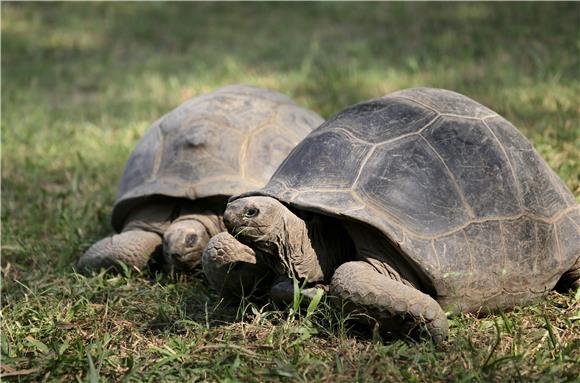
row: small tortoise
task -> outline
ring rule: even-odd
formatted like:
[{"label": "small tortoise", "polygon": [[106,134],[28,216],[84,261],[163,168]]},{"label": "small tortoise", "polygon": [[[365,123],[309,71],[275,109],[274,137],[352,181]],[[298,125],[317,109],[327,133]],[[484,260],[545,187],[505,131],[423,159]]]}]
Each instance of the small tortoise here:
[{"label": "small tortoise", "polygon": [[[330,295],[345,300],[347,309],[363,313],[377,321],[382,331],[389,334],[420,334],[426,329],[436,343],[446,338],[448,325],[444,310],[455,312],[474,312],[508,308],[531,301],[555,287],[563,289],[580,286],[580,210],[573,195],[516,128],[493,111],[458,93],[438,89],[418,88],[405,90],[355,105],[338,114],[315,130],[296,147],[281,165],[265,188],[231,198],[224,215],[224,222],[229,232],[213,237],[203,255],[204,270],[211,284],[216,285],[226,277],[237,279],[236,274],[219,273],[225,266],[239,263],[264,264],[275,274],[329,285]],[[272,287],[272,295],[280,297],[287,293],[288,282]]]},{"label": "small tortoise", "polygon": [[187,271],[199,264],[202,252],[211,236],[223,231],[222,215],[228,198],[232,195],[264,186],[277,167],[295,145],[323,121],[318,115],[297,105],[285,96],[269,90],[247,85],[234,85],[191,99],[155,122],[138,143],[126,166],[112,214],[112,224],[117,234],[98,241],[78,260],[77,267],[79,271],[87,273],[104,268],[116,268],[117,262],[121,261],[129,266],[143,270],[151,256],[160,254],[162,248],[164,268]]}]

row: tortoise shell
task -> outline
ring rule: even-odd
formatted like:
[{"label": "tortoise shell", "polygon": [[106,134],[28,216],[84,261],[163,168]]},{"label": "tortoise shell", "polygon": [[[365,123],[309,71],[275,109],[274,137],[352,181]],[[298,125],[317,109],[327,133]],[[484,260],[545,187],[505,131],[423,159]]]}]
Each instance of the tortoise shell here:
[{"label": "tortoise shell", "polygon": [[339,113],[308,135],[283,162],[265,188],[252,194],[269,195],[298,208],[368,224],[380,230],[408,262],[423,273],[432,293],[444,307],[454,306],[456,310],[471,311],[483,306],[507,307],[532,298],[554,287],[560,276],[571,267],[580,254],[580,211],[573,195],[516,128],[498,114],[465,96],[447,90],[416,88],[396,92],[384,97],[357,104]]},{"label": "tortoise shell", "polygon": [[112,215],[113,226],[118,232],[122,229],[126,216],[133,208],[148,201],[150,197],[161,196],[193,200],[212,197],[226,197],[264,186],[278,166],[296,144],[312,130],[323,122],[322,118],[313,112],[298,106],[287,97],[274,91],[247,85],[235,85],[221,88],[214,92],[193,98],[162,117],[151,126],[137,144],[125,167]]}]

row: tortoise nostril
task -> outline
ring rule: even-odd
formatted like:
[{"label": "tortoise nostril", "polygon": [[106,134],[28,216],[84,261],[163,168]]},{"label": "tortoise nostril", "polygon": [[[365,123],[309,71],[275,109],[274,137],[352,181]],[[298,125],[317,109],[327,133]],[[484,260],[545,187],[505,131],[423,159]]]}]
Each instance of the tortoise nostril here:
[{"label": "tortoise nostril", "polygon": [[180,258],[181,258],[181,254],[177,253],[173,253],[172,252],[171,257],[175,259]]}]

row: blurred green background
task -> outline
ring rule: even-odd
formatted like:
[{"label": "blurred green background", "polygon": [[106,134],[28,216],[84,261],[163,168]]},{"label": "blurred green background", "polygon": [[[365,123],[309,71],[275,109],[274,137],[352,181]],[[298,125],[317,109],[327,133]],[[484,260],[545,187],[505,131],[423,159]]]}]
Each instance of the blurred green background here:
[{"label": "blurred green background", "polygon": [[[354,103],[403,88],[421,86],[448,88],[468,95],[508,118],[523,132],[576,195],[580,195],[579,93],[580,89],[580,3],[126,3],[2,3],[2,199],[2,235],[3,305],[10,308],[8,320],[27,324],[19,330],[22,337],[30,330],[30,312],[21,299],[27,290],[57,289],[34,310],[72,300],[54,286],[79,284],[67,273],[74,261],[93,241],[110,232],[110,212],[124,164],[135,144],[150,123],[189,98],[231,83],[250,83],[274,89],[327,117]],[[16,344],[7,355],[28,355],[30,344],[17,342],[19,331],[4,328]],[[52,333],[37,323],[41,339],[51,339]]]}]

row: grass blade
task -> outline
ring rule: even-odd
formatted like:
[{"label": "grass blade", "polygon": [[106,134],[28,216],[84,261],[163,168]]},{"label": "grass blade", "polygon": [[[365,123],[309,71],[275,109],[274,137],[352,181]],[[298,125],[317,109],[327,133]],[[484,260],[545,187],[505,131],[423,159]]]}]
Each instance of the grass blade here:
[{"label": "grass blade", "polygon": [[319,288],[318,288],[315,294],[315,295],[309,304],[307,310],[306,317],[309,317],[315,311],[319,304],[324,294],[324,290]]},{"label": "grass blade", "polygon": [[298,280],[294,277],[293,280],[293,312],[296,313],[299,311],[300,303],[301,299],[300,294],[300,288]]},{"label": "grass blade", "polygon": [[86,353],[89,366],[88,376],[87,377],[89,382],[92,383],[98,383],[99,381],[99,375],[97,370],[96,369],[91,356],[90,353],[90,349],[86,349]]}]

